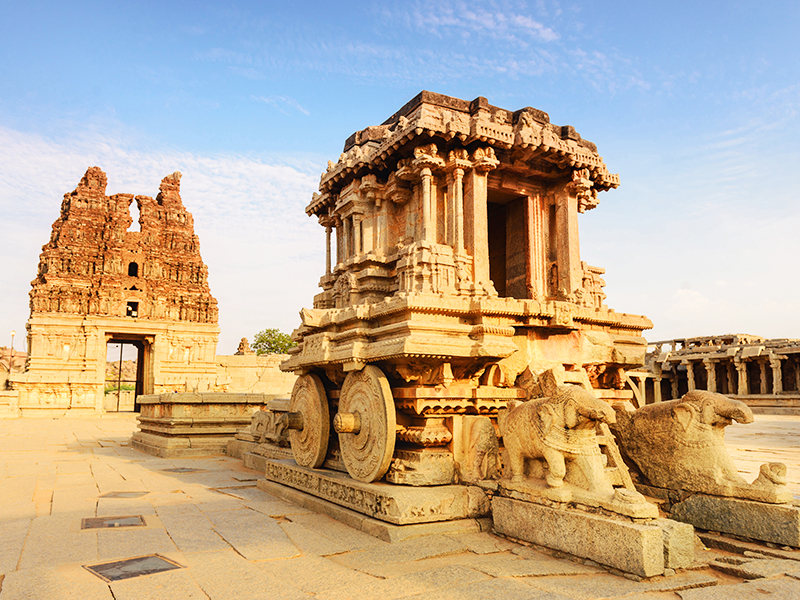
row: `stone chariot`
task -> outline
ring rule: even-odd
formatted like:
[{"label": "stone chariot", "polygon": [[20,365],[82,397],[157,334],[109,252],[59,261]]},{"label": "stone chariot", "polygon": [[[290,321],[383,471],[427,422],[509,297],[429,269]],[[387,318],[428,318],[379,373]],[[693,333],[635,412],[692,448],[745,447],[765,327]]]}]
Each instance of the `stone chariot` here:
[{"label": "stone chariot", "polygon": [[492,106],[482,96],[471,102],[423,91],[381,125],[369,127],[350,136],[337,163],[330,162],[307,210],[326,230],[326,270],[312,309],[301,310],[302,325],[292,333],[298,345],[280,368],[299,375],[284,419],[295,460],[300,466],[345,472],[358,481],[426,486],[473,482],[492,478],[502,470],[497,451],[497,417],[510,403],[543,396],[561,384],[578,384],[604,400],[626,399],[624,371],[642,363],[647,346],[640,333],[653,324],[645,317],[614,312],[604,305],[602,270],[579,260],[578,215],[598,205],[598,192],[618,187],[618,176],[609,173],[594,144],[583,139],[572,127],[551,125],[548,114],[530,107],[513,112]]}]

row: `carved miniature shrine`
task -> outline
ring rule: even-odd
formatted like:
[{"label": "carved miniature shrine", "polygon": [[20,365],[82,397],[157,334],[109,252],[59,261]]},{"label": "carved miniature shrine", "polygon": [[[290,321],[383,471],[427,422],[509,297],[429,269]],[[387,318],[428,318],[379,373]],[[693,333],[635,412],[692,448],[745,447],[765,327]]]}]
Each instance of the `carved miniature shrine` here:
[{"label": "carved miniature shrine", "polygon": [[[211,296],[191,214],[184,207],[179,194],[181,174],[176,172],[162,180],[157,198],[127,194],[105,195],[107,180],[105,173],[97,167],[89,168],[74,191],[64,195],[60,217],[54,222],[50,241],[43,247],[37,275],[30,293],[31,315],[27,325],[29,356],[25,373],[15,377],[13,384],[18,390],[21,415],[74,412],[103,412],[107,342],[132,343],[139,351],[136,395],[186,390],[187,381],[214,381],[218,375],[215,354],[218,333],[216,300]],[[133,231],[130,207],[134,200],[140,212],[139,231]]]}]

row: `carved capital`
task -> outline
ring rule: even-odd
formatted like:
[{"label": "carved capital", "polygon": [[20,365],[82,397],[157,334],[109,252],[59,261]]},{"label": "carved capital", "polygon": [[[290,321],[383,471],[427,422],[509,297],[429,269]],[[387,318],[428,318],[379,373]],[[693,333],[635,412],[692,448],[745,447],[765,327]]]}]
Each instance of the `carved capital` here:
[{"label": "carved capital", "polygon": [[473,165],[476,170],[483,172],[487,172],[496,168],[501,163],[496,157],[494,149],[490,146],[486,147],[478,147],[473,154]]}]

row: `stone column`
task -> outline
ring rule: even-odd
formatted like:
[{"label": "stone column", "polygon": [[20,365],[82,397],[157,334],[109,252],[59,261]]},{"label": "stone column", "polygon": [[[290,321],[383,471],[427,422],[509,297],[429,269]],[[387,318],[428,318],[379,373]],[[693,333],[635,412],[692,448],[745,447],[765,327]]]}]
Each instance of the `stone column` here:
[{"label": "stone column", "polygon": [[528,250],[528,280],[527,284],[532,298],[543,298],[546,294],[546,267],[543,228],[542,199],[540,193],[533,196],[528,196],[526,203],[526,215],[528,242],[527,246]]},{"label": "stone column", "polygon": [[747,371],[747,362],[737,358],[735,361],[735,367],[738,374],[738,385],[737,394],[740,396],[744,396],[749,395]]},{"label": "stone column", "polygon": [[487,174],[476,169],[473,169],[466,174],[467,183],[464,193],[464,230],[466,251],[473,255],[473,274],[475,283],[488,284],[490,279],[489,264],[488,229],[487,198]]},{"label": "stone column", "polygon": [[679,388],[678,373],[677,368],[674,368],[673,375],[671,381],[671,391],[672,399],[679,399]]},{"label": "stone column", "polygon": [[658,403],[662,402],[662,393],[661,389],[662,373],[662,367],[658,362],[654,361],[653,366],[653,371],[655,376],[654,381],[654,403]]},{"label": "stone column", "polygon": [[716,364],[714,360],[708,359],[704,359],[703,362],[706,369],[707,377],[707,391],[712,392],[717,392],[716,371]]},{"label": "stone column", "polygon": [[759,361],[760,377],[760,394],[764,395],[768,394],[766,363],[765,359]]},{"label": "stone column", "polygon": [[800,392],[800,359],[799,361],[796,355],[794,360],[795,378],[795,390]]},{"label": "stone column", "polygon": [[352,250],[352,221],[350,217],[347,217],[343,219],[344,228],[343,226],[343,242],[344,240],[343,249],[343,260],[347,260],[351,256]]},{"label": "stone column", "polygon": [[662,403],[662,393],[661,386],[662,378],[660,375],[655,377],[654,382],[654,403]]},{"label": "stone column", "polygon": [[687,374],[688,382],[688,390],[691,391],[695,390],[695,381],[693,367],[693,363],[690,361],[682,361],[682,364],[686,365]]},{"label": "stone column", "polygon": [[421,236],[422,240],[431,243],[433,242],[433,227],[431,211],[431,186],[432,172],[429,167],[424,167],[420,170],[421,182],[421,194],[422,212]]},{"label": "stone column", "polygon": [[352,216],[353,221],[353,247],[351,251],[351,255],[360,255],[363,250],[363,236],[362,219],[361,215],[355,214]]},{"label": "stone column", "polygon": [[735,394],[737,389],[736,374],[735,364],[729,359],[726,360],[727,377],[728,385],[727,389],[729,394]]},{"label": "stone column", "polygon": [[777,395],[783,393],[782,377],[781,360],[779,356],[770,355],[770,365],[772,369],[773,379],[773,394]]},{"label": "stone column", "polygon": [[325,225],[326,241],[326,263],[325,261],[326,276],[331,276],[331,231],[332,229],[330,224]]},{"label": "stone column", "polygon": [[578,201],[565,185],[556,195],[556,250],[558,269],[558,291],[562,291],[568,294],[580,288],[582,284],[582,273],[579,246],[578,217]]},{"label": "stone column", "polygon": [[376,214],[376,228],[374,237],[375,241],[375,249],[380,253],[387,254],[388,238],[388,214],[387,216],[388,207],[387,202],[382,201],[380,198],[376,202],[375,208]]},{"label": "stone column", "polygon": [[463,253],[464,249],[464,205],[463,182],[464,170],[461,168],[455,168],[452,173],[453,181],[453,212],[452,219],[454,235],[454,247],[457,253]]}]

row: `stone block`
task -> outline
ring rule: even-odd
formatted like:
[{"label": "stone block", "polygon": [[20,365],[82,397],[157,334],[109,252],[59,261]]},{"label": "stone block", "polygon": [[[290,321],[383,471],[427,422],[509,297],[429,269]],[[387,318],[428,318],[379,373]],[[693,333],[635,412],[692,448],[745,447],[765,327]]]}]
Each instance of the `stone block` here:
[{"label": "stone block", "polygon": [[695,545],[694,528],[690,525],[686,523],[682,523],[669,519],[656,519],[655,523],[662,531],[662,537],[664,545],[664,557],[665,567],[675,569],[691,567],[694,561],[694,549]]},{"label": "stone block", "polygon": [[758,540],[800,548],[800,507],[789,504],[769,504],[748,500],[696,494],[673,506],[670,515],[672,519],[689,523],[701,529],[723,532]]},{"label": "stone block", "polygon": [[399,525],[455,520],[485,516],[490,509],[487,495],[479,487],[455,485],[413,488],[382,483],[365,483],[357,481],[342,473],[303,468],[288,460],[268,460],[266,465],[265,479],[294,488],[379,520]]},{"label": "stone block", "polygon": [[273,399],[270,395],[261,394],[188,393],[142,395],[136,400],[142,405],[139,419],[139,430],[131,437],[131,446],[141,451],[165,458],[221,454],[227,451],[229,442],[233,442],[237,431],[250,425],[252,413]]},{"label": "stone block", "polygon": [[662,529],[655,524],[639,524],[572,509],[560,509],[538,504],[495,496],[492,500],[492,511],[495,531],[500,534],[591,560],[624,572],[644,577],[650,577],[664,573],[664,546]]},{"label": "stone block", "polygon": [[245,453],[250,452],[254,447],[258,445],[256,442],[252,442],[236,439],[228,441],[225,453],[234,458],[243,459]]},{"label": "stone block", "polygon": [[[395,543],[411,538],[441,534],[452,534],[475,533],[486,530],[485,518],[475,519],[470,518],[456,520],[400,525],[396,525],[370,517],[304,492],[266,480],[260,480],[257,484],[259,489],[271,495],[317,513],[317,516],[329,517],[353,529],[383,541]],[[269,514],[276,514],[272,510]],[[340,532],[340,536],[345,534]]]}]

